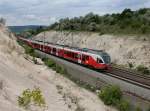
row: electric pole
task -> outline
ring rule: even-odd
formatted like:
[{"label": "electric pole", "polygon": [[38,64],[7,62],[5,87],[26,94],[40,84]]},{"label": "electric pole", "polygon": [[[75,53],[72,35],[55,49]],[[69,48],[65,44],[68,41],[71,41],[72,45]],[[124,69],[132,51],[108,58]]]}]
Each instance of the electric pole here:
[{"label": "electric pole", "polygon": [[74,41],[73,36],[73,32],[71,32],[72,40],[72,48],[74,44],[74,42],[73,39]]},{"label": "electric pole", "polygon": [[46,45],[45,42],[45,35],[46,35],[44,30],[43,42],[44,42],[43,52],[44,50],[44,57],[46,58],[45,45]]}]

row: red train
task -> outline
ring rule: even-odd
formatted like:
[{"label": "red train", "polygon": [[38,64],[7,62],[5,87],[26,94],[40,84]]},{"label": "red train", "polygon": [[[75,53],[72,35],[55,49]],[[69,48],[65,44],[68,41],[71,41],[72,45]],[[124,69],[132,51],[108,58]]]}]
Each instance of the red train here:
[{"label": "red train", "polygon": [[72,61],[77,63],[81,64],[97,69],[107,70],[110,69],[110,65],[111,59],[109,55],[105,52],[101,50],[96,50],[84,48],[71,47],[63,45],[55,44],[46,42],[38,41],[27,39],[20,37],[17,38],[33,48],[36,49],[40,50],[46,53],[61,57]]}]

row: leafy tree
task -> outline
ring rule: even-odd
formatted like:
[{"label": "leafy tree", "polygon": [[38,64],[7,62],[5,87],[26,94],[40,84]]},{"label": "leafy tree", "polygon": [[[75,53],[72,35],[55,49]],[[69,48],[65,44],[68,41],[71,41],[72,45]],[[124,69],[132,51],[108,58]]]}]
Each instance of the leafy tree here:
[{"label": "leafy tree", "polygon": [[139,9],[138,13],[141,14],[145,14],[146,13],[148,9],[146,8],[143,8]]},{"label": "leafy tree", "polygon": [[144,8],[136,11],[132,11],[131,9],[125,9],[120,13],[106,14],[102,16],[100,16],[91,12],[83,16],[71,18],[72,19],[68,18],[60,19],[59,22],[57,22],[53,24],[49,27],[49,29],[58,30],[64,30],[83,31],[91,31],[103,33],[114,33],[119,34],[117,33],[130,34],[150,34],[150,18],[149,20],[150,14],[150,9],[148,8]]},{"label": "leafy tree", "polygon": [[131,18],[133,14],[134,13],[130,10],[132,9],[124,9],[124,10],[120,15],[120,19],[122,19]]},{"label": "leafy tree", "polygon": [[88,31],[95,31],[96,29],[96,24],[97,23],[93,22],[89,24],[87,28]]}]

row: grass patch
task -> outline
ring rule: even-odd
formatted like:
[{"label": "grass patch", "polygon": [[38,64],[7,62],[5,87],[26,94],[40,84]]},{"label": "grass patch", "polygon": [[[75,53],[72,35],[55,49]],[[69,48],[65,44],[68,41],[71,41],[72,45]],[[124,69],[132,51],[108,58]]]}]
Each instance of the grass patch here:
[{"label": "grass patch", "polygon": [[44,58],[43,61],[47,67],[48,66],[50,68],[51,68],[56,71],[56,72],[64,75],[66,73],[67,73],[65,69],[66,68],[64,68],[61,66],[55,63],[56,62],[48,58]]},{"label": "grass patch", "polygon": [[119,100],[121,101],[117,104],[117,108],[120,110],[118,111],[130,111],[130,105],[128,101],[121,99],[123,100]]},{"label": "grass patch", "polygon": [[25,53],[33,57],[37,57],[38,58],[39,57],[38,54],[36,54],[34,49],[31,47],[25,44],[21,41],[17,41],[20,46],[21,46],[25,49]]},{"label": "grass patch", "polygon": [[147,110],[148,111],[150,111],[150,105]]},{"label": "grass patch", "polygon": [[56,65],[56,64],[53,60],[46,58],[44,58],[43,61],[47,67],[48,66],[50,68],[55,69]]}]

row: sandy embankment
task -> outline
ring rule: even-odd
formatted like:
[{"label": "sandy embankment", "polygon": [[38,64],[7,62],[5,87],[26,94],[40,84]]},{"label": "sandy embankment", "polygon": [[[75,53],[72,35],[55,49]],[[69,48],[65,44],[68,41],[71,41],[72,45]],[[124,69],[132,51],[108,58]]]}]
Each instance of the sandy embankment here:
[{"label": "sandy embankment", "polygon": [[[115,111],[114,109],[106,106],[102,103],[96,95],[84,89],[79,87],[75,84],[66,78],[49,69],[45,66],[43,64],[39,65],[36,65],[30,61],[29,61],[24,58],[28,55],[25,55],[23,49],[19,46],[17,44],[13,36],[8,33],[6,28],[2,27],[0,27],[0,111],[21,111],[24,109],[19,108],[17,104],[17,97],[23,90],[28,88],[39,87],[42,91],[46,101],[48,107],[47,111]],[[33,108],[30,109],[36,111],[41,111],[41,109],[33,107]]]}]

